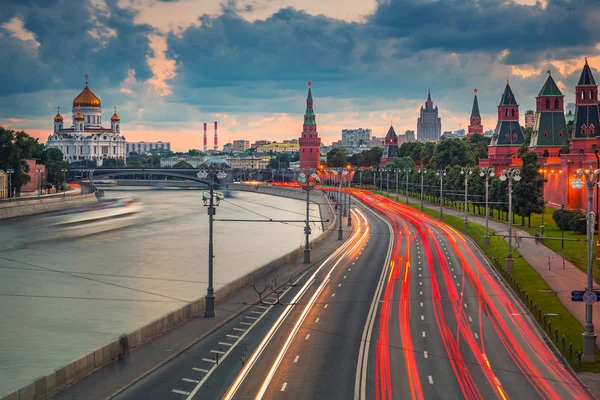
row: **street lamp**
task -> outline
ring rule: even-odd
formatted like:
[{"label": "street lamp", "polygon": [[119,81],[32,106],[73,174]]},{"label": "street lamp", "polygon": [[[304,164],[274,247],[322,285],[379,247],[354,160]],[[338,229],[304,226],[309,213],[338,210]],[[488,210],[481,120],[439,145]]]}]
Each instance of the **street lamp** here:
[{"label": "street lamp", "polygon": [[489,178],[493,178],[495,175],[494,169],[490,167],[491,168],[485,168],[480,170],[480,176],[485,178],[485,225],[484,246],[488,246],[490,241],[489,236],[488,226],[489,218]]},{"label": "street lamp", "polygon": [[426,169],[422,167],[418,169],[418,173],[421,175],[421,200],[420,209],[422,213],[424,210],[424,185],[423,187],[424,181],[424,174],[426,173]]},{"label": "street lamp", "polygon": [[466,231],[468,228],[468,176],[472,174],[472,169],[469,167],[461,167],[461,175],[465,175],[465,184],[464,182],[465,188],[464,209],[465,214],[464,221],[464,230]]},{"label": "street lamp", "polygon": [[438,170],[437,169],[437,174],[440,178],[440,219],[443,220],[443,177],[446,176],[446,171],[442,169]]},{"label": "street lamp", "polygon": [[63,174],[63,194],[65,198],[66,196],[67,189],[66,178],[66,172],[68,172],[68,169],[61,169],[61,171]]},{"label": "street lamp", "polygon": [[347,201],[348,207],[348,217],[347,226],[352,226],[351,211],[351,193],[350,191],[353,178],[354,171],[348,167],[347,174],[348,172],[347,187],[347,197],[348,203]]},{"label": "street lamp", "polygon": [[36,169],[38,176],[38,198],[42,197],[41,196],[41,176],[42,170],[38,168],[39,169]]},{"label": "street lamp", "polygon": [[409,182],[409,178],[411,171],[411,169],[410,168],[406,168],[403,170],[406,175],[406,202],[407,206],[409,203],[409,194],[408,190]]},{"label": "street lamp", "polygon": [[517,169],[513,169],[511,168],[503,171],[499,179],[503,182],[508,181],[509,212],[508,225],[508,253],[506,259],[506,269],[508,273],[512,273],[513,269],[513,260],[514,262],[512,251],[512,181],[518,182],[521,180],[520,171]]},{"label": "street lamp", "polygon": [[[580,169],[574,173],[575,180],[571,184],[574,189],[581,190],[585,184],[588,189],[587,231],[587,284],[586,291],[591,291],[593,287],[592,252],[593,233],[593,223],[595,217],[592,209],[593,205],[593,195],[594,187],[597,183],[600,173],[600,169],[595,171]],[[586,303],[586,314],[585,331],[583,335],[584,342],[583,357],[583,362],[595,362],[595,353],[596,335],[594,332],[592,304]],[[581,177],[585,177],[585,182],[582,181]]]},{"label": "street lamp", "polygon": [[310,168],[305,169],[301,169],[297,179],[301,185],[304,190],[306,190],[306,214],[305,237],[304,262],[306,264],[310,264],[310,243],[309,239],[311,232],[309,223],[310,219],[309,211],[310,201],[310,192],[319,181],[319,178],[314,169]]},{"label": "street lamp", "polygon": [[7,169],[7,171],[9,178],[9,193],[8,195],[9,201],[12,201],[12,174],[14,174],[14,169]]},{"label": "street lamp", "polygon": [[198,178],[203,179],[209,178],[209,193],[204,193],[203,198],[204,206],[208,206],[209,224],[209,247],[208,255],[209,277],[207,292],[205,299],[205,318],[211,318],[215,317],[215,309],[214,305],[215,301],[213,282],[213,222],[216,211],[215,207],[218,206],[220,201],[223,197],[222,193],[217,193],[215,206],[214,187],[215,181],[215,177],[220,180],[225,178],[227,174],[223,172],[220,165],[212,164],[204,164],[201,169],[196,175]]},{"label": "street lamp", "polygon": [[396,202],[399,202],[399,169],[395,169],[396,185]]},{"label": "street lamp", "polygon": [[276,170],[275,169],[271,169],[272,177],[271,183],[273,184],[275,181],[275,174]]}]

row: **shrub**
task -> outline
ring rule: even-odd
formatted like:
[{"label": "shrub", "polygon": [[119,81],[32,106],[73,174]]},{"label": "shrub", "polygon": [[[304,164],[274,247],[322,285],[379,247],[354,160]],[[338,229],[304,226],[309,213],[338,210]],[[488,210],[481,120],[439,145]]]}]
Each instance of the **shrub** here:
[{"label": "shrub", "polygon": [[556,210],[552,216],[557,225],[560,229],[567,230],[571,230],[577,233],[585,234],[587,230],[586,221],[586,215],[578,211],[568,210]]}]

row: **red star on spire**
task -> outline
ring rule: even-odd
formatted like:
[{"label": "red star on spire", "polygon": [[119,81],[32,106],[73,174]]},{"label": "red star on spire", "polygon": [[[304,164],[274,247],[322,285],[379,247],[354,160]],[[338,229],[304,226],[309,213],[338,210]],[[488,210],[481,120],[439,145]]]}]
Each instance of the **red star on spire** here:
[{"label": "red star on spire", "polygon": [[474,93],[477,93],[478,91],[478,90],[476,87],[474,90]]},{"label": "red star on spire", "polygon": [[311,86],[312,84],[312,83],[310,80],[308,83],[309,88]]}]

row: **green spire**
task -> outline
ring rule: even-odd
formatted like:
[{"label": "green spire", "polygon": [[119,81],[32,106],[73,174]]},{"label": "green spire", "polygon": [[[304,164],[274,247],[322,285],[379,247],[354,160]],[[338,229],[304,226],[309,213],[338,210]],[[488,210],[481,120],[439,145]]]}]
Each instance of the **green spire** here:
[{"label": "green spire", "polygon": [[548,96],[553,97],[559,96],[563,96],[563,95],[559,89],[551,75],[550,71],[546,71],[548,72],[548,77],[544,85],[538,95],[538,97]]},{"label": "green spire", "polygon": [[312,82],[308,82],[309,90],[308,88],[307,105],[306,112],[304,116],[304,125],[316,125],[315,116],[313,108],[313,102],[311,86]]},{"label": "green spire", "polygon": [[478,103],[477,93],[477,89],[475,89],[475,92],[473,104],[471,118],[478,117],[480,117],[480,113]]}]

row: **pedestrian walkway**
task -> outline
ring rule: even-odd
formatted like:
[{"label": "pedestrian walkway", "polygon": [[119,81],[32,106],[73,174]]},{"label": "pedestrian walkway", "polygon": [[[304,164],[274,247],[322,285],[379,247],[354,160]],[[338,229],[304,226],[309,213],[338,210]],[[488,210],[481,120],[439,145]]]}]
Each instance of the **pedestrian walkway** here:
[{"label": "pedestrian walkway", "polygon": [[[513,240],[516,249],[525,261],[531,265],[540,275],[552,290],[557,293],[558,298],[567,309],[583,326],[585,322],[585,308],[584,303],[571,301],[571,290],[585,290],[587,283],[587,275],[562,256],[542,244],[536,244],[535,239],[528,233],[513,226],[513,236],[519,236],[519,240]],[[498,235],[508,235],[508,225],[490,218],[488,224],[490,230],[494,230]],[[444,214],[464,218],[464,212],[450,208],[444,207]],[[469,215],[469,222],[485,226],[485,218]],[[600,307],[595,306],[593,310],[593,321],[600,321]],[[425,207],[439,211],[439,204],[424,202]],[[420,203],[418,199],[411,198],[412,203]]]},{"label": "pedestrian walkway", "polygon": [[[55,399],[83,399],[90,400],[111,398],[177,356],[202,339],[225,324],[252,304],[258,300],[258,295],[252,287],[247,287],[229,298],[216,305],[217,310],[215,318],[207,319],[201,314],[191,318],[156,338],[136,348],[131,350],[129,362],[123,365],[113,360],[109,364],[99,368],[50,398]],[[296,276],[310,266],[303,263],[303,253],[298,258],[260,279],[255,285],[260,288],[273,283],[275,278],[279,285]],[[311,249],[311,267],[320,263],[341,245],[335,228],[328,237]],[[344,239],[350,234],[352,227],[348,227],[343,223]]]}]

